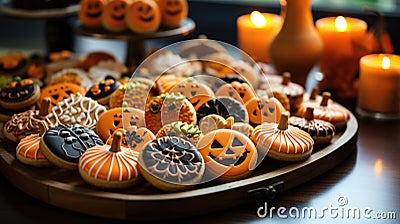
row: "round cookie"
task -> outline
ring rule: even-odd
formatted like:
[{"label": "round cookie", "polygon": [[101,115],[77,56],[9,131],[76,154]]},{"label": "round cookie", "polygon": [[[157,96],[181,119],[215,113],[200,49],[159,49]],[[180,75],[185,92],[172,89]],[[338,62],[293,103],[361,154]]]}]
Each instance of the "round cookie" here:
[{"label": "round cookie", "polygon": [[178,53],[182,58],[193,58],[202,59],[206,57],[208,55],[216,53],[223,53],[228,54],[227,50],[218,42],[217,41],[209,40],[206,35],[199,35],[197,39],[186,41],[182,44],[180,46]]},{"label": "round cookie", "polygon": [[242,83],[235,81],[234,80],[231,84],[227,83],[221,86],[214,94],[218,97],[230,97],[244,104],[251,99],[255,97],[255,93],[252,87],[246,83]]},{"label": "round cookie", "polygon": [[107,106],[109,106],[109,103],[111,95],[117,90],[120,85],[118,81],[114,78],[111,76],[106,76],[104,80],[101,81],[96,83],[91,87],[87,91],[85,96],[91,98],[95,100],[102,105]]},{"label": "round cookie", "polygon": [[266,95],[259,97],[255,97],[250,100],[245,104],[247,112],[249,116],[249,121],[251,125],[256,126],[264,122],[273,122],[278,123],[280,119],[281,114],[285,110],[282,105],[276,98],[272,97],[270,98]]},{"label": "round cookie", "polygon": [[166,136],[164,137],[158,138],[146,144],[141,152],[139,156],[139,166],[143,177],[152,185],[157,188],[166,191],[176,191],[185,190],[200,182],[205,172],[205,166],[204,161],[201,155],[197,150],[190,142],[178,137],[170,136]]},{"label": "round cookie", "polygon": [[119,86],[119,88],[111,94],[109,102],[109,107],[112,108],[118,107],[122,107],[125,102],[129,107],[133,107],[141,110],[145,110],[146,100],[148,97],[152,96],[151,91],[151,86],[145,81],[141,78],[133,78],[127,83]]},{"label": "round cookie", "polygon": [[290,112],[292,113],[296,113],[296,112],[299,108],[303,100],[304,90],[304,89],[301,85],[291,82],[291,74],[287,72],[286,71],[283,75],[282,82],[280,83],[270,83],[270,86],[272,90],[279,91],[283,93],[289,98],[290,108]]},{"label": "round cookie", "polygon": [[85,94],[85,90],[81,87],[75,84],[71,83],[58,83],[60,84],[49,85],[41,89],[40,93],[40,97],[38,101],[38,105],[41,105],[43,99],[46,98],[50,98],[51,101],[50,106],[50,110],[60,102],[71,97],[71,94],[77,94],[79,93],[83,95]]},{"label": "round cookie", "polygon": [[122,134],[117,131],[113,136],[112,145],[97,145],[86,150],[79,159],[78,168],[80,175],[84,181],[94,186],[105,189],[126,188],[133,186],[141,179],[137,160],[139,153],[131,150],[121,144]]},{"label": "round cookie", "polygon": [[[123,134],[122,144],[127,147],[134,151],[139,152],[142,150],[144,145],[153,140],[156,139],[155,135],[148,129],[144,127],[139,128],[135,126],[129,126],[131,127],[124,128],[120,128],[116,129],[114,133],[119,132]],[[107,140],[106,144],[112,145],[111,144],[114,135],[110,135],[112,136]]]},{"label": "round cookie", "polygon": [[211,176],[216,178],[221,181],[226,182],[245,178],[251,174],[255,167],[257,160],[257,151],[252,141],[245,135],[237,131],[228,129],[218,129],[206,134],[200,140],[197,146],[198,150],[203,157],[207,167],[207,171]]},{"label": "round cookie", "polygon": [[13,81],[1,89],[0,96],[0,104],[3,108],[8,109],[20,111],[30,107],[34,105],[38,100],[40,96],[40,88],[38,84],[34,83],[32,79],[21,79],[17,76]]},{"label": "round cookie", "polygon": [[165,136],[176,136],[186,140],[190,142],[195,146],[196,146],[199,140],[203,136],[202,133],[197,125],[193,124],[189,124],[179,121],[175,122],[173,122],[169,124],[164,125],[156,134],[156,138],[159,138]]},{"label": "round cookie", "polygon": [[263,123],[255,128],[251,137],[251,138],[256,145],[260,156],[267,156],[274,159],[282,161],[298,161],[303,160],[307,158],[311,155],[313,149],[314,141],[312,137],[308,133],[303,131],[298,128],[288,124],[289,112],[286,111],[281,114],[280,124],[272,123]]},{"label": "round cookie", "polygon": [[135,0],[127,7],[126,16],[127,14],[126,21],[129,28],[132,32],[143,34],[146,34],[154,32],[158,29],[161,24],[162,16],[158,5],[155,1],[151,0]]},{"label": "round cookie", "polygon": [[49,129],[42,137],[40,143],[40,149],[45,157],[53,164],[59,167],[72,170],[76,170],[78,166],[79,159],[86,150],[93,147],[97,145],[104,145],[103,141],[99,137],[96,133],[82,126],[77,124],[73,125],[64,125],[62,124]]},{"label": "round cookie", "polygon": [[103,27],[107,30],[111,32],[121,32],[127,29],[127,27],[125,19],[126,11],[126,7],[131,3],[127,0],[111,0],[113,1],[108,1],[104,7],[103,6],[102,21]]},{"label": "round cookie", "polygon": [[27,69],[27,59],[22,53],[18,52],[12,52],[14,53],[10,53],[3,55],[0,56],[0,74],[7,74],[15,76],[23,75]]},{"label": "round cookie", "polygon": [[45,167],[53,165],[51,164],[43,154],[41,151],[39,146],[41,138],[48,129],[48,128],[47,124],[43,121],[42,120],[39,124],[40,132],[38,133],[32,134],[25,137],[19,142],[16,148],[16,157],[21,163],[37,167]]},{"label": "round cookie", "polygon": [[129,107],[117,107],[119,108],[114,108],[107,111],[102,114],[99,118],[96,125],[96,131],[102,140],[105,141],[113,134],[116,129],[121,128],[126,128],[130,126],[143,127],[145,126],[144,111],[135,108]]},{"label": "round cookie", "polygon": [[80,21],[83,27],[84,26],[90,28],[98,28],[102,27],[102,16],[104,5],[106,4],[106,0],[81,0],[80,4],[80,8],[78,16]]},{"label": "round cookie", "polygon": [[188,4],[186,0],[158,0],[157,2],[159,6],[162,16],[162,24],[164,27],[173,28],[179,27],[182,21],[186,19],[188,14]]},{"label": "round cookie", "polygon": [[197,119],[200,120],[204,117],[210,114],[216,114],[221,116],[225,118],[226,119],[231,116],[234,117],[234,121],[237,122],[244,122],[248,123],[249,119],[249,117],[247,112],[245,106],[236,100],[232,98],[224,97],[218,97],[210,100],[206,102],[199,107],[197,111]]},{"label": "round cookie", "polygon": [[179,94],[172,94],[166,93],[149,99],[146,105],[145,116],[146,127],[154,133],[156,133],[165,125],[174,122],[178,121],[185,122],[189,124],[196,124],[197,121],[196,112],[194,108],[190,102],[183,95]]},{"label": "round cookie", "polygon": [[331,140],[335,134],[336,129],[334,125],[332,123],[325,121],[317,119],[314,119],[314,113],[313,115],[314,108],[310,107],[308,107],[304,118],[298,117],[293,116],[289,118],[289,123],[294,126],[310,134],[314,140],[316,145],[317,144],[328,144],[332,141]]},{"label": "round cookie", "polygon": [[96,129],[96,124],[101,114],[107,111],[105,107],[99,104],[94,100],[90,98],[82,96],[80,93],[78,93],[58,103],[57,106],[53,107],[50,113],[46,117],[46,121],[52,126],[56,126],[62,124],[79,124],[89,129],[94,130]]}]

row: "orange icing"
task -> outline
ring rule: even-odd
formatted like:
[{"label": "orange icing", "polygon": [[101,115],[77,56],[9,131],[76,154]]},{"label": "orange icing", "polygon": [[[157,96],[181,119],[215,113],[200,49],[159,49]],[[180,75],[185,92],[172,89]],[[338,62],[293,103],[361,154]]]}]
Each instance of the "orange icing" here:
[{"label": "orange icing", "polygon": [[41,137],[37,134],[32,134],[20,140],[16,148],[16,153],[26,158],[37,160],[47,160],[45,156],[42,153],[39,147],[39,145]]}]

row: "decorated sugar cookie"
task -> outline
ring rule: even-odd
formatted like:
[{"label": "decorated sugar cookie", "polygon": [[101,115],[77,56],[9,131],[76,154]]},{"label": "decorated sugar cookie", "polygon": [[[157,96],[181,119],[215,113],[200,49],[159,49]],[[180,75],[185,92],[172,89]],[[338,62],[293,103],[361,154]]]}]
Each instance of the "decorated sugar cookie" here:
[{"label": "decorated sugar cookie", "polygon": [[182,21],[187,18],[188,12],[188,8],[187,1],[185,0],[158,0],[157,2],[160,8],[162,16],[162,22],[163,26],[172,28],[179,27]]},{"label": "decorated sugar cookie", "polygon": [[135,0],[128,6],[127,10],[127,14],[126,20],[127,24],[131,31],[138,33],[145,34],[155,32],[159,27],[161,23],[162,16],[158,5],[155,1],[151,0]]},{"label": "decorated sugar cookie", "polygon": [[[115,132],[119,132],[123,135],[122,142],[121,144],[137,152],[140,152],[143,148],[144,145],[153,140],[157,137],[148,129],[144,127],[128,126],[130,127],[124,128],[119,128],[115,130]],[[112,145],[111,144],[114,135],[110,135],[112,136],[107,140],[106,144]]]},{"label": "decorated sugar cookie", "polygon": [[50,110],[60,102],[66,99],[71,97],[71,94],[76,94],[80,93],[81,95],[85,94],[85,90],[81,87],[75,84],[69,83],[61,83],[57,84],[51,85],[45,87],[41,89],[40,97],[38,101],[39,106],[44,98],[50,98],[51,102],[49,108]]},{"label": "decorated sugar cookie", "polygon": [[249,100],[255,97],[255,93],[253,89],[246,83],[242,83],[235,81],[231,82],[233,83],[228,84],[228,83],[221,86],[216,92],[216,96],[221,96],[230,97],[235,99],[244,104]]},{"label": "decorated sugar cookie", "polygon": [[8,109],[19,111],[23,110],[34,105],[38,100],[40,96],[40,88],[38,84],[34,83],[32,79],[21,79],[20,77],[16,77],[13,81],[0,90],[0,104],[3,108]]},{"label": "decorated sugar cookie", "polygon": [[281,113],[285,110],[282,105],[276,98],[272,97],[270,98],[266,95],[259,97],[255,97],[250,100],[245,104],[247,112],[248,112],[249,118],[250,123],[254,126],[256,126],[264,122],[273,122],[278,123],[280,119]]},{"label": "decorated sugar cookie", "polygon": [[176,136],[184,139],[187,140],[196,146],[199,140],[203,135],[198,126],[194,124],[189,124],[179,121],[175,122],[173,122],[169,124],[165,125],[157,132],[156,137],[159,138],[165,136]]},{"label": "decorated sugar cookie", "polygon": [[80,5],[79,15],[79,19],[83,26],[90,28],[98,28],[102,27],[102,16],[104,5],[106,4],[106,0],[81,0]]},{"label": "decorated sugar cookie", "polygon": [[87,91],[85,96],[93,99],[100,103],[101,105],[108,106],[109,104],[110,98],[112,93],[113,93],[117,90],[120,85],[118,81],[114,78],[111,76],[106,76],[104,80],[101,81],[96,83],[91,87]]},{"label": "decorated sugar cookie", "polygon": [[106,3],[103,9],[102,18],[102,23],[105,29],[112,32],[121,32],[127,29],[126,21],[125,18],[126,12],[126,8],[130,3],[130,1],[126,0],[111,0]]}]

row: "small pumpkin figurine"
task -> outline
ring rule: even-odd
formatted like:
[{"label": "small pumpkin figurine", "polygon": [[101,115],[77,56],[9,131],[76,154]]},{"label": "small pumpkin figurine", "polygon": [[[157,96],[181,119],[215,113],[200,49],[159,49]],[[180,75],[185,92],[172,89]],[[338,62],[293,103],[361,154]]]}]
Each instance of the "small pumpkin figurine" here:
[{"label": "small pumpkin figurine", "polygon": [[79,19],[83,26],[90,28],[98,28],[102,27],[102,16],[104,5],[106,4],[106,0],[82,0],[80,4],[80,8],[78,16],[79,16]]},{"label": "small pumpkin figurine", "polygon": [[135,108],[129,107],[118,107],[109,110],[103,113],[100,117],[97,123],[96,128],[97,132],[102,140],[105,141],[113,134],[116,129],[121,128],[126,128],[130,126],[145,127],[144,115],[144,111]]},{"label": "small pumpkin figurine", "polygon": [[250,85],[246,83],[242,83],[235,81],[234,80],[231,84],[227,83],[221,86],[216,92],[216,96],[226,96],[231,97],[235,99],[244,104],[249,100],[255,97],[255,93],[253,89]]},{"label": "small pumpkin figurine", "polygon": [[280,117],[283,111],[285,111],[284,107],[282,105],[276,98],[272,97],[270,98],[266,95],[259,97],[255,97],[250,100],[245,104],[249,117],[249,122],[254,126],[256,126],[264,122],[272,122],[277,123],[280,121]]},{"label": "small pumpkin figurine", "polygon": [[127,0],[112,0],[107,2],[103,9],[102,20],[103,25],[106,30],[113,32],[121,32],[127,29],[126,21],[125,19],[126,11],[126,7],[131,3]]},{"label": "small pumpkin figurine", "polygon": [[257,160],[257,151],[255,146],[251,140],[245,135],[237,131],[228,129],[219,129],[206,134],[200,140],[197,147],[204,159],[207,169],[211,175],[221,181],[226,182],[244,178],[251,174],[252,170],[254,170]]},{"label": "small pumpkin figurine", "polygon": [[145,34],[155,32],[159,27],[161,23],[161,19],[162,19],[160,10],[158,4],[153,0],[135,0],[129,6],[126,11],[126,22],[131,31],[138,33]]},{"label": "small pumpkin figurine", "polygon": [[186,19],[188,14],[188,5],[186,0],[160,0],[156,1],[158,2],[162,15],[162,24],[166,27],[172,28],[179,27],[182,21]]},{"label": "small pumpkin figurine", "polygon": [[31,107],[36,103],[40,96],[40,88],[38,84],[34,83],[32,79],[22,79],[19,77],[15,77],[12,82],[8,84],[3,88],[1,89],[0,96],[0,104],[4,109],[20,110]]}]

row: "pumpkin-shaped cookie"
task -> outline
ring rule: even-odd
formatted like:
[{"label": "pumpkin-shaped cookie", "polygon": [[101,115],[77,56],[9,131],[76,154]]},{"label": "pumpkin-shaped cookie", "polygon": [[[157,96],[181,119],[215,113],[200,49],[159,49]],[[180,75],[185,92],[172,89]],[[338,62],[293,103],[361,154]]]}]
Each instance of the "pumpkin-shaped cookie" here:
[{"label": "pumpkin-shaped cookie", "polygon": [[180,93],[186,97],[192,104],[194,106],[195,110],[204,103],[214,97],[214,93],[211,88],[204,84],[203,83],[192,80],[186,80],[176,85],[168,91],[171,93]]},{"label": "pumpkin-shaped cookie", "polygon": [[116,79],[111,76],[106,76],[105,79],[97,83],[96,83],[91,87],[90,87],[86,93],[86,96],[98,101],[101,105],[108,106],[111,95],[113,93],[117,90],[119,86],[119,82],[115,80]]},{"label": "pumpkin-shaped cookie", "polygon": [[41,89],[40,93],[40,97],[37,104],[41,105],[43,99],[46,98],[50,98],[51,102],[49,108],[50,110],[60,102],[71,97],[71,94],[76,94],[80,93],[81,95],[85,94],[85,90],[81,87],[75,84],[69,83],[61,83],[53,85],[46,86],[46,87]]},{"label": "pumpkin-shaped cookie", "polygon": [[144,111],[135,108],[129,107],[119,107],[115,108],[109,110],[105,112],[100,116],[98,121],[96,127],[97,132],[102,140],[105,141],[113,134],[116,129],[121,128],[126,128],[130,126],[145,127],[144,115]]},{"label": "pumpkin-shaped cookie", "polygon": [[128,6],[126,13],[126,20],[127,24],[131,31],[144,34],[149,33],[155,32],[159,27],[161,23],[162,16],[158,5],[155,1],[151,0],[136,0]]},{"label": "pumpkin-shaped cookie", "polygon": [[162,17],[162,23],[165,27],[169,27],[173,28],[175,27],[179,27],[182,21],[187,18],[188,12],[188,5],[186,0],[158,0],[157,2],[159,5],[161,11]]},{"label": "pumpkin-shaped cookie", "polygon": [[85,151],[79,160],[79,172],[84,181],[99,188],[126,188],[135,185],[140,179],[140,174],[137,161],[139,153],[131,150],[121,144],[122,133],[116,132],[113,137],[112,144],[110,145],[97,145]]},{"label": "pumpkin-shaped cookie", "polygon": [[282,105],[276,98],[272,97],[270,98],[266,95],[259,97],[255,97],[248,101],[245,106],[249,116],[249,122],[254,126],[256,126],[264,122],[273,122],[278,123],[280,119],[281,113],[285,110]]},{"label": "pumpkin-shaped cookie", "polygon": [[224,96],[233,98],[244,104],[249,100],[255,97],[255,93],[252,87],[251,87],[246,83],[242,83],[235,81],[231,82],[233,83],[227,83],[223,85],[216,91],[215,95],[218,96]]},{"label": "pumpkin-shaped cookie", "polygon": [[254,170],[257,160],[257,151],[252,141],[245,135],[237,131],[228,129],[219,129],[206,134],[200,140],[197,147],[204,159],[207,169],[214,178],[215,176],[219,180],[225,182],[244,178],[251,174],[252,170]]},{"label": "pumpkin-shaped cookie", "polygon": [[38,84],[34,83],[32,79],[21,79],[20,77],[16,77],[13,81],[1,89],[0,96],[0,104],[3,108],[15,110],[19,111],[32,106],[37,102],[40,96],[40,88]]},{"label": "pumpkin-shaped cookie", "polygon": [[140,78],[132,78],[128,83],[119,86],[117,90],[112,93],[109,100],[109,108],[121,107],[125,104],[130,107],[133,107],[141,110],[145,110],[146,100],[148,97],[152,96],[151,90],[151,86],[147,82]]},{"label": "pumpkin-shaped cookie", "polygon": [[291,82],[291,74],[287,72],[286,71],[283,75],[281,83],[270,83],[270,87],[272,90],[279,91],[283,93],[289,98],[290,108],[290,112],[292,113],[296,113],[296,112],[299,108],[303,100],[304,90],[304,88],[300,85],[296,83]]},{"label": "pumpkin-shaped cookie", "polygon": [[81,22],[83,26],[91,28],[98,28],[102,27],[102,18],[103,8],[106,3],[106,0],[81,0],[80,5],[79,16],[80,22]]},{"label": "pumpkin-shaped cookie", "polygon": [[105,29],[112,32],[120,32],[126,30],[127,28],[125,17],[126,13],[126,7],[131,3],[127,0],[112,0],[107,2],[103,9],[102,18],[102,22]]},{"label": "pumpkin-shaped cookie", "polygon": [[[130,127],[116,129],[114,133],[116,132],[120,132],[123,136],[121,144],[125,146],[123,147],[128,147],[132,150],[139,152],[142,150],[144,145],[153,140],[157,137],[148,129],[144,127],[128,126]],[[106,144],[107,144],[111,145],[113,137],[113,135],[111,135],[111,137],[107,140]]]}]

